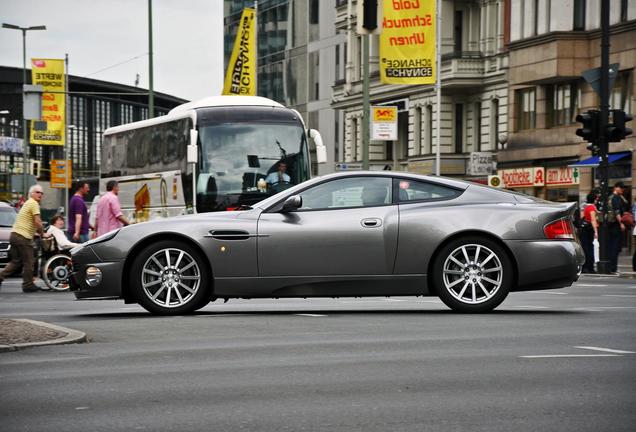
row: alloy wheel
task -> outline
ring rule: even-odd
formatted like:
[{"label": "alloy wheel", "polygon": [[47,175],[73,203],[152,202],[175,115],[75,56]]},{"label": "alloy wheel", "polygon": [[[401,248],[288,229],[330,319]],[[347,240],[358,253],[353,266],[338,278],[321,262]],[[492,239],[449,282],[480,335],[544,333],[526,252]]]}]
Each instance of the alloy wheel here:
[{"label": "alloy wheel", "polygon": [[188,253],[180,249],[172,248],[165,248],[155,252],[146,260],[142,268],[141,279],[141,286],[148,299],[160,306],[166,308],[175,308],[185,305],[195,296],[201,285],[202,274],[197,261]]},{"label": "alloy wheel", "polygon": [[495,252],[483,245],[477,244],[466,244],[458,247],[451,252],[443,264],[443,283],[449,294],[459,301],[466,304],[478,304],[486,302],[493,298],[502,285],[503,281],[503,267],[500,259]]}]

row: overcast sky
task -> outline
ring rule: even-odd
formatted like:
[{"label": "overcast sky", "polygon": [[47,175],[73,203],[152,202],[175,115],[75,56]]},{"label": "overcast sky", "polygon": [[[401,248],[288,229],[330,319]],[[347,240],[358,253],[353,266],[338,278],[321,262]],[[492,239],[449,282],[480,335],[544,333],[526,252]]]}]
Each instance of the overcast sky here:
[{"label": "overcast sky", "polygon": [[[130,85],[134,85],[136,74],[140,75],[139,87],[148,89],[148,0],[0,0],[0,21],[24,27],[46,25],[47,31],[27,31],[27,68],[31,58],[64,58],[65,53],[69,53],[69,74]],[[154,90],[190,100],[220,94],[223,83],[223,0],[153,0]],[[0,65],[22,67],[22,33],[17,30],[0,28]]]}]

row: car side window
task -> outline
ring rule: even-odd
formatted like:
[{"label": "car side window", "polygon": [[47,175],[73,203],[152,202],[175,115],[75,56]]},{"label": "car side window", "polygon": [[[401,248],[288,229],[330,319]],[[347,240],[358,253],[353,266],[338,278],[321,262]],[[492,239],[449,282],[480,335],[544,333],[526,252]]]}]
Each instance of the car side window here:
[{"label": "car side window", "polygon": [[341,208],[382,206],[392,203],[392,196],[391,179],[382,177],[367,177],[358,177],[339,179],[320,184],[304,191],[300,194],[302,198],[302,207],[298,210],[319,210]]},{"label": "car side window", "polygon": [[451,199],[462,194],[459,190],[431,183],[408,179],[396,179],[398,195],[398,202],[404,203],[405,202],[430,200]]}]

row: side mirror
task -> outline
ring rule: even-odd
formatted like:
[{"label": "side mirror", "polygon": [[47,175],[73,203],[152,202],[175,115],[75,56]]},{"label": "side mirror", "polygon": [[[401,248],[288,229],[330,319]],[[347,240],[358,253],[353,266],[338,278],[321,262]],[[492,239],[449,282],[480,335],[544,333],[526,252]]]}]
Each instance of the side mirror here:
[{"label": "side mirror", "polygon": [[316,155],[317,163],[321,164],[326,163],[327,159],[327,154],[326,147],[324,146],[322,138],[318,130],[314,129],[308,129],[308,136],[314,141],[316,148]]},{"label": "side mirror", "polygon": [[297,209],[301,207],[302,207],[302,197],[299,195],[292,195],[286,199],[281,210],[281,212],[289,212]]},{"label": "side mirror", "polygon": [[194,163],[198,163],[198,149],[197,145],[198,137],[198,131],[194,129],[190,130],[190,143],[187,147],[187,164]]}]

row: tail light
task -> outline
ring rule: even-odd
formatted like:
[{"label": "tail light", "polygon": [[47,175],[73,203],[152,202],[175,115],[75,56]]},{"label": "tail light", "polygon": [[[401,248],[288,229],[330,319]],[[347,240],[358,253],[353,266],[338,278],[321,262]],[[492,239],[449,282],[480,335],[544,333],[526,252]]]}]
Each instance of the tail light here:
[{"label": "tail light", "polygon": [[563,218],[565,219],[560,219],[548,224],[544,227],[544,231],[545,235],[548,239],[560,239],[575,240],[575,235],[574,228],[572,222],[569,218]]}]

